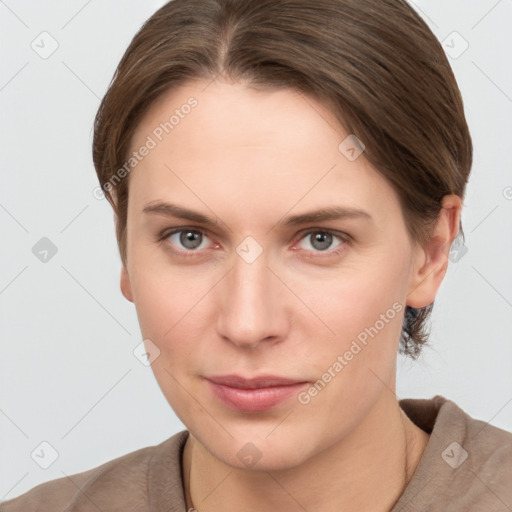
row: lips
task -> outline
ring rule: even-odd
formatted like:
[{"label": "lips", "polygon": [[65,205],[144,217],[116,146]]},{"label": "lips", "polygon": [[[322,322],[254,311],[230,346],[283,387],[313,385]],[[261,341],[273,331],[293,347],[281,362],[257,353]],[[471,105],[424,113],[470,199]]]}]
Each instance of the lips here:
[{"label": "lips", "polygon": [[247,379],[237,375],[209,376],[206,380],[214,395],[225,405],[233,409],[245,412],[258,412],[270,409],[280,404],[299,392],[308,382],[299,380],[269,375],[265,375]]},{"label": "lips", "polygon": [[265,375],[247,379],[237,375],[226,375],[222,376],[215,376],[207,377],[207,379],[215,383],[239,389],[249,389],[266,388],[270,387],[292,385],[304,382],[304,381],[270,375]]}]

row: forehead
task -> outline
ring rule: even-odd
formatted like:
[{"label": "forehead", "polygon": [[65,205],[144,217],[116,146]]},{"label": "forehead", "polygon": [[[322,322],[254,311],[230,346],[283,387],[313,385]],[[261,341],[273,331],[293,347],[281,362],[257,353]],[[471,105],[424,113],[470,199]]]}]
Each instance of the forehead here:
[{"label": "forehead", "polygon": [[397,202],[394,193],[382,176],[368,163],[363,154],[355,160],[348,159],[344,150],[349,135],[326,106],[305,95],[290,89],[255,90],[239,83],[197,81],[189,83],[160,97],[140,122],[132,139],[131,150],[136,151],[151,139],[153,147],[130,173],[130,201],[140,203],[169,198],[185,197],[199,206],[201,198],[223,203],[229,196],[230,204],[242,207],[247,211],[254,209],[253,213],[278,201],[282,208],[288,210],[299,202],[305,207],[319,202],[342,203],[357,208],[370,201],[375,207],[389,208],[389,202]]},{"label": "forehead", "polygon": [[164,139],[173,139],[183,154],[187,151],[197,151],[206,148],[218,154],[222,149],[230,148],[262,146],[296,153],[300,147],[303,153],[311,148],[311,154],[318,158],[320,151],[333,153],[337,148],[340,137],[348,135],[336,122],[329,109],[311,98],[291,89],[275,89],[257,90],[241,83],[233,83],[216,80],[210,83],[203,81],[190,82],[161,96],[146,114],[138,126],[132,139],[132,146],[136,146],[147,135],[153,133],[154,138],[160,139],[159,131]]}]

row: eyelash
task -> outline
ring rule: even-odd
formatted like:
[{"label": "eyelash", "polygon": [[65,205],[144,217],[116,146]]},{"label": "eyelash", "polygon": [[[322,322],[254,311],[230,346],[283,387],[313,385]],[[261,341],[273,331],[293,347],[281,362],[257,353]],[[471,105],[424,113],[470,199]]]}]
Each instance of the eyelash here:
[{"label": "eyelash", "polygon": [[[304,232],[301,232],[298,241],[301,241],[309,235],[316,233],[329,234],[339,239],[342,243],[334,249],[323,251],[312,251],[319,254],[314,256],[308,255],[304,256],[307,258],[318,258],[335,256],[341,253],[346,245],[351,243],[352,239],[348,234],[320,228],[312,228]],[[188,231],[196,232],[208,236],[207,232],[195,227],[181,227],[170,230],[164,230],[158,234],[157,242],[164,242],[171,236],[177,233]],[[178,250],[169,248],[173,253],[185,257],[196,257],[202,250]],[[168,243],[169,246],[174,244]]]}]

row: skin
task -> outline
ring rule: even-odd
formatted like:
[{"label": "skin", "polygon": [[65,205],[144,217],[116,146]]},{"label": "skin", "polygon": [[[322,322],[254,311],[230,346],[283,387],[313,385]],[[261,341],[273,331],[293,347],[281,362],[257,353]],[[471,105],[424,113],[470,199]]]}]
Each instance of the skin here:
[{"label": "skin", "polygon": [[[390,510],[410,479],[430,437],[401,411],[395,393],[396,359],[405,304],[420,308],[433,302],[446,271],[450,244],[458,232],[461,204],[459,196],[446,196],[429,246],[421,247],[410,239],[395,191],[362,155],[351,162],[337,148],[349,133],[338,125],[327,108],[308,97],[288,89],[257,91],[243,84],[216,80],[212,82],[191,82],[161,97],[144,117],[132,139],[132,151],[141,146],[156,127],[193,95],[199,104],[130,172],[126,262],[120,275],[123,295],[135,304],[143,337],[152,341],[160,351],[151,368],[166,399],[190,433],[182,458],[187,505],[203,512],[216,510],[275,511]],[[396,302],[403,307],[331,381],[304,406],[295,396],[268,411],[248,413],[230,409],[213,395],[203,376],[237,373],[248,378],[267,373],[315,383],[348,348],[356,336],[379,319]],[[329,206],[343,206],[365,210],[372,218],[345,218],[283,228],[278,222],[286,217]],[[157,202],[169,202],[215,217],[220,225],[208,229],[201,223],[155,213],[143,213],[144,207]],[[249,264],[235,250],[248,235],[254,238],[264,251]],[[182,227],[201,231],[198,249],[180,242],[180,233],[165,237],[165,230]],[[262,457],[250,468],[236,454],[247,443],[252,443]],[[309,230],[333,233],[332,243],[324,251]]]}]

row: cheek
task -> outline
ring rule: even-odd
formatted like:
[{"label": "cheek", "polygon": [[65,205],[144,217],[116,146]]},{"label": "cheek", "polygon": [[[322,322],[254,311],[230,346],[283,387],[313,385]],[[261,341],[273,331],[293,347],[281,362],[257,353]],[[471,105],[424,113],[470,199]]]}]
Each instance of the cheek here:
[{"label": "cheek", "polygon": [[323,420],[326,425],[337,425],[330,433],[335,436],[338,431],[348,432],[362,420],[381,394],[392,387],[395,371],[397,352],[402,324],[403,308],[402,286],[399,268],[387,268],[387,274],[383,275],[380,268],[357,274],[357,278],[339,280],[324,292],[330,299],[323,299],[323,310],[319,309],[319,314],[335,333],[326,336],[318,346],[309,346],[303,357],[316,380],[299,398],[300,410],[308,420],[316,424]]},{"label": "cheek", "polygon": [[[320,342],[323,354],[342,353],[349,349],[352,341],[357,338],[362,343],[373,340],[377,328],[379,339],[396,340],[401,330],[401,315],[395,305],[404,301],[406,258],[398,240],[394,244],[382,245],[371,254],[351,257],[349,262],[338,271],[330,269],[320,272],[306,272],[283,267],[280,272],[307,309],[298,302],[290,309],[282,305],[294,318],[292,323],[298,331],[287,333],[296,340],[316,338],[316,343],[300,348],[305,352],[311,352],[311,361],[322,359],[316,351]],[[205,265],[200,267],[171,265],[161,251],[147,250],[142,247],[130,247],[131,261],[130,280],[142,334],[156,343],[162,351],[172,351],[174,357],[184,357],[186,352],[193,344],[179,342],[201,338],[201,329],[212,329],[212,324],[206,320],[223,313],[216,310],[211,298],[220,292],[222,285],[216,287],[216,283],[222,276],[223,270]],[[208,298],[208,292],[215,288],[215,292]]]},{"label": "cheek", "polygon": [[324,340],[318,346],[309,345],[306,360],[310,361],[316,375],[325,380],[329,380],[329,373],[339,375],[335,380],[338,384],[331,387],[336,388],[343,382],[343,387],[358,387],[361,391],[369,385],[370,369],[387,380],[394,367],[402,325],[406,288],[405,264],[407,259],[395,249],[381,252],[380,253],[324,281],[321,286],[317,285],[308,288],[305,283],[298,293],[323,322],[311,316],[300,327],[314,333],[313,324]]},{"label": "cheek", "polygon": [[[324,329],[326,336],[333,339],[350,340],[377,322],[379,330],[392,331],[397,323],[401,325],[399,310],[403,309],[406,291],[405,258],[382,251],[380,253],[359,261],[337,273],[332,273],[327,279],[314,283],[305,280],[301,283],[297,280],[297,294],[304,298],[305,303],[312,305],[311,310],[316,311],[330,332]],[[381,315],[383,315],[386,328],[382,330]]]},{"label": "cheek", "polygon": [[199,269],[193,266],[183,266],[171,265],[164,255],[160,254],[149,263],[141,250],[138,255],[133,253],[132,264],[133,271],[130,275],[138,319],[143,338],[149,339],[160,349],[160,355],[151,366],[159,382],[165,382],[166,387],[174,385],[169,373],[178,378],[192,375],[204,357],[205,340],[212,339],[212,317],[213,313],[212,298],[216,283],[223,275],[211,268]]},{"label": "cheek", "polygon": [[169,270],[155,266],[139,265],[132,282],[138,319],[143,338],[148,339],[158,347],[159,355],[150,365],[158,384],[169,404],[183,423],[190,424],[191,418],[203,418],[205,411],[192,400],[189,393],[195,394],[189,383],[189,379],[197,368],[197,361],[201,359],[201,350],[198,350],[199,344],[204,338],[200,331],[202,327],[199,320],[204,312],[202,298],[210,287],[199,279],[191,282],[188,276],[183,276],[178,269]]},{"label": "cheek", "polygon": [[174,330],[174,326],[186,315],[187,311],[191,307],[194,296],[194,286],[186,279],[181,276],[178,268],[171,271],[142,250],[132,250],[131,257],[130,281],[139,323],[143,337],[151,339],[162,349],[160,342],[166,335],[170,335]]}]

